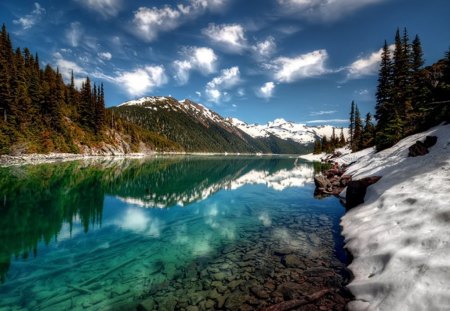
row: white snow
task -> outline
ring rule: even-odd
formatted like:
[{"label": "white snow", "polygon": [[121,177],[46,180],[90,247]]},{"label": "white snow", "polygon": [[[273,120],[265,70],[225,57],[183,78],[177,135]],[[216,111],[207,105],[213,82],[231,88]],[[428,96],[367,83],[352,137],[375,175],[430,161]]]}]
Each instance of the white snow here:
[{"label": "white snow", "polygon": [[[367,189],[365,203],[347,212],[342,219],[343,232],[346,242],[346,246],[355,257],[349,267],[354,275],[354,279],[348,286],[356,298],[348,306],[350,310],[450,310],[450,124],[433,128],[425,132],[405,138],[393,147],[375,154],[370,150],[352,165],[347,172],[357,179],[368,176],[378,175],[383,176],[381,180]],[[418,140],[422,140],[428,135],[438,136],[437,144],[430,148],[430,153],[424,156],[408,157],[408,148]]]},{"label": "white snow", "polygon": [[143,97],[138,99],[125,102],[119,105],[118,106],[118,107],[122,106],[126,106],[143,105],[149,103],[156,104],[154,103],[163,102],[167,100],[167,98],[166,97],[156,96],[150,96],[146,97]]}]

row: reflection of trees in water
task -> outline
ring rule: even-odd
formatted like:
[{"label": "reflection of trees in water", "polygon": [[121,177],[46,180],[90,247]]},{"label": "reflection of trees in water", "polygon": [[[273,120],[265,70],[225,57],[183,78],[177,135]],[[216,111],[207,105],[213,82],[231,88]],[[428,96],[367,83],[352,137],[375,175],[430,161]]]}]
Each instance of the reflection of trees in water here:
[{"label": "reflection of trees in water", "polygon": [[116,196],[146,200],[165,206],[171,206],[181,201],[186,204],[202,198],[205,189],[211,188],[216,191],[227,186],[230,182],[252,170],[264,170],[272,173],[282,169],[289,169],[293,167],[294,159],[280,158],[229,157],[225,158],[213,157],[169,157],[148,160],[92,161],[85,162],[81,161],[4,168],[0,168],[0,281],[5,282],[5,275],[9,268],[12,256],[25,259],[31,255],[37,256],[37,245],[41,240],[48,244],[56,238],[65,222],[72,228],[74,219],[79,219],[87,233],[90,225],[101,224],[104,195],[108,194]]}]

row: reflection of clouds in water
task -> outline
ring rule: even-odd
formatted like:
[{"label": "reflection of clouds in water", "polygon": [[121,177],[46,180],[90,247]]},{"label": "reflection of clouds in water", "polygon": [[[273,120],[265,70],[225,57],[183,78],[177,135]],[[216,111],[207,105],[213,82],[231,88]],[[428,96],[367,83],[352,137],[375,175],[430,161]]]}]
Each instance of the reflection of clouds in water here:
[{"label": "reflection of clouds in water", "polygon": [[235,238],[236,235],[235,230],[235,225],[229,221],[225,221],[224,217],[227,214],[228,206],[224,204],[219,205],[217,202],[213,202],[205,208],[204,213],[204,222],[208,225],[222,236],[231,240]]},{"label": "reflection of clouds in water", "polygon": [[304,241],[298,238],[294,238],[288,231],[286,228],[278,228],[273,230],[273,239],[277,240],[280,244],[287,244],[291,247],[298,249],[301,249],[307,246]]},{"label": "reflection of clouds in water", "polygon": [[187,230],[187,226],[188,225],[184,224],[180,226],[176,228],[175,227],[176,232],[175,234],[175,238],[173,242],[176,244],[187,244],[189,243],[189,239]]},{"label": "reflection of clouds in water", "polygon": [[57,240],[60,242],[66,240],[71,239],[80,234],[84,232],[84,230],[81,224],[79,223],[79,217],[77,217],[78,221],[74,221],[72,225],[72,226],[68,223],[63,223],[63,224],[60,231],[57,235]]},{"label": "reflection of clouds in water", "polygon": [[310,165],[299,165],[290,170],[284,169],[271,174],[267,171],[259,171],[253,170],[230,183],[230,189],[236,189],[247,184],[264,184],[268,187],[280,191],[290,187],[304,187],[308,183],[312,183],[314,171]]},{"label": "reflection of clouds in water", "polygon": [[133,231],[137,233],[143,233],[155,237],[159,237],[160,235],[162,225],[161,221],[157,218],[150,218],[143,210],[134,208],[129,208],[121,218],[119,218],[117,225],[124,229]]},{"label": "reflection of clouds in water", "polygon": [[272,222],[272,221],[268,213],[266,212],[264,212],[260,214],[258,218],[265,227],[267,227],[271,226]]},{"label": "reflection of clouds in water", "polygon": [[193,245],[192,246],[192,254],[195,256],[203,256],[209,253],[212,249],[210,244],[211,236],[209,235],[203,235],[200,239],[195,240]]}]

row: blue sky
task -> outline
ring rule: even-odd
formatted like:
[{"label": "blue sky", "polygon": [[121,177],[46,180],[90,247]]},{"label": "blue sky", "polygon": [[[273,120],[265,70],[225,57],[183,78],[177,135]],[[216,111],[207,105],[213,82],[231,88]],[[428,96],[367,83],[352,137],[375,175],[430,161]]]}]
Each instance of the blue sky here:
[{"label": "blue sky", "polygon": [[262,123],[281,117],[292,121],[316,125],[325,124],[346,125],[351,100],[355,100],[363,114],[373,110],[380,49],[385,39],[392,43],[396,28],[407,27],[411,40],[418,33],[421,39],[427,64],[431,64],[444,56],[450,45],[450,0],[202,0],[154,1],[98,0],[41,0],[36,2],[20,0],[2,0],[0,4],[0,22],[5,23],[16,46],[27,47],[39,53],[41,61],[58,67],[67,80],[72,69],[78,82],[87,76],[98,83],[103,82],[105,86],[107,107],[146,95],[170,95],[180,99],[187,98],[206,105],[224,116],[233,116],[250,123]]}]

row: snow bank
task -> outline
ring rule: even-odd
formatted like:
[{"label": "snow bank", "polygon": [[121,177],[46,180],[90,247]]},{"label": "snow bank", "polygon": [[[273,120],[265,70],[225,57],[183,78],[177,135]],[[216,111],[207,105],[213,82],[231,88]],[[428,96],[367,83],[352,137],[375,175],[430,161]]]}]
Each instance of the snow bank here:
[{"label": "snow bank", "polygon": [[[433,128],[423,133],[406,138],[393,147],[375,154],[369,152],[348,169],[348,173],[353,175],[355,179],[373,175],[384,176],[381,180],[368,188],[364,204],[347,212],[342,219],[343,233],[346,240],[346,246],[355,257],[350,267],[355,277],[348,287],[355,296],[355,300],[349,304],[349,310],[450,310],[450,125]],[[422,140],[428,135],[438,136],[437,144],[430,148],[430,153],[424,156],[412,158],[408,157],[408,148],[418,140]]]}]

